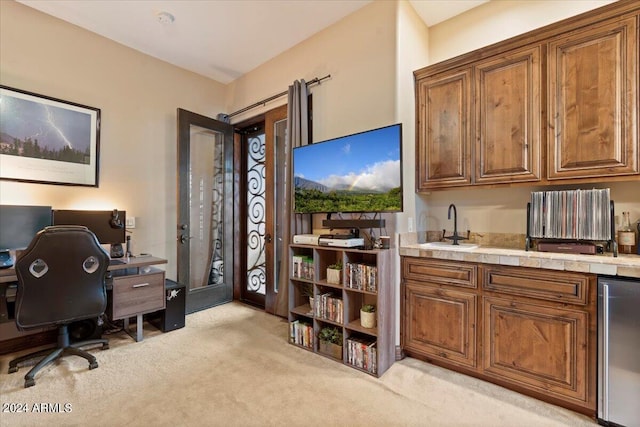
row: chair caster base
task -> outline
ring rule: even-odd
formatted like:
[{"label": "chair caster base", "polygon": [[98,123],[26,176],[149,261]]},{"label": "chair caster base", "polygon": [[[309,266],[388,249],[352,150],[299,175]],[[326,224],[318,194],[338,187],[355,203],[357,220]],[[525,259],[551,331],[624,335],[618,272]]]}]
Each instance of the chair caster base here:
[{"label": "chair caster base", "polygon": [[8,372],[9,374],[17,372],[19,368],[16,366],[10,366],[8,370]]},{"label": "chair caster base", "polygon": [[91,370],[97,368],[98,368],[98,362],[96,361],[92,362],[90,362],[89,365],[89,370]]},{"label": "chair caster base", "polygon": [[35,385],[35,380],[31,378],[32,379],[25,379],[24,389],[25,388],[31,387]]}]

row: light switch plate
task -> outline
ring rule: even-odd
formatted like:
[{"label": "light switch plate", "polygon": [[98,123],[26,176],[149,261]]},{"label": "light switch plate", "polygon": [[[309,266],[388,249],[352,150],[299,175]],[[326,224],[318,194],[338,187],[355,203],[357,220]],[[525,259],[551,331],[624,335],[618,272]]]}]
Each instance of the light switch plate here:
[{"label": "light switch plate", "polygon": [[130,216],[132,217],[126,217],[126,227],[127,229],[131,229],[135,228],[136,222],[136,217]]}]

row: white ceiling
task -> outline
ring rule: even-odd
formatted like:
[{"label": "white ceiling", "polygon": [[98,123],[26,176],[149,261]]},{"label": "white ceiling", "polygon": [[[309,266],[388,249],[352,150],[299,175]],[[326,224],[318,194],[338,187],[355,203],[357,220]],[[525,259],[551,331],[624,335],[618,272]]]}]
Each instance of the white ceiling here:
[{"label": "white ceiling", "polygon": [[[21,3],[96,33],[139,51],[223,83],[229,83],[267,61],[364,6],[372,0],[142,0],[16,0]],[[410,0],[411,4],[428,26],[436,24],[490,0]],[[176,18],[172,24],[163,24],[158,17],[159,12],[167,12]]]}]

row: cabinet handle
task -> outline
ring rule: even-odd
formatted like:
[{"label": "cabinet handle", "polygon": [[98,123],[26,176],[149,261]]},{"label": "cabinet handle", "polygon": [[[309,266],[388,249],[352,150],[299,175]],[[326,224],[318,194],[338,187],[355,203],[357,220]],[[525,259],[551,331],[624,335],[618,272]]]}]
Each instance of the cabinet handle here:
[{"label": "cabinet handle", "polygon": [[139,288],[149,286],[149,283],[140,283],[142,284],[138,284],[131,286],[134,288]]}]

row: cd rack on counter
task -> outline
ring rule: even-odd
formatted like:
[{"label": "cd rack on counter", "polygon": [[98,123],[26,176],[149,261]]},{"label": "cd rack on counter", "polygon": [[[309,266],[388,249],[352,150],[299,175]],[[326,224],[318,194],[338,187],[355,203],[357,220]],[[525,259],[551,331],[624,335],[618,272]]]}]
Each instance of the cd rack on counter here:
[{"label": "cd rack on counter", "polygon": [[615,238],[615,226],[614,203],[609,197],[609,189],[573,190],[538,192],[532,192],[532,201],[527,204],[527,230],[525,244],[526,251],[533,248],[535,239],[539,251],[585,254],[595,254],[603,252],[602,245],[598,246],[595,242],[606,242],[606,250],[612,252],[614,257],[618,257],[618,250]]}]

